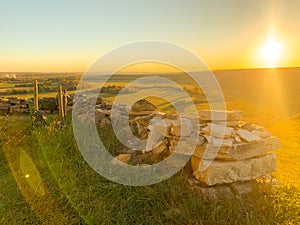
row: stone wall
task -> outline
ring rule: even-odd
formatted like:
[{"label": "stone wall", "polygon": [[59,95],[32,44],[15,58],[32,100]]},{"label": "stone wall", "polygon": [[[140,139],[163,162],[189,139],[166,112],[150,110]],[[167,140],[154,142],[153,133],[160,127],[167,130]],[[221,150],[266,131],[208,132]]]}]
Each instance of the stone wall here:
[{"label": "stone wall", "polygon": [[15,112],[23,112],[28,113],[29,111],[29,105],[27,99],[15,97],[11,97],[3,98],[4,97],[0,98],[0,113],[3,114],[7,114]]}]

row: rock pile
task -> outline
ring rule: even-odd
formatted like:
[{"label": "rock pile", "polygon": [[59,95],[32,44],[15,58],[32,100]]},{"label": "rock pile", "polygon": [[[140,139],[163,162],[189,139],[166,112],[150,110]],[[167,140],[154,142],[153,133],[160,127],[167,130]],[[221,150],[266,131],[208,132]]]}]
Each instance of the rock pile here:
[{"label": "rock pile", "polygon": [[28,113],[29,111],[29,105],[27,99],[14,97],[4,98],[2,98],[4,97],[0,98],[0,113],[7,113],[5,114],[16,112],[23,112]]},{"label": "rock pile", "polygon": [[209,111],[203,109],[199,114],[201,124],[200,135],[205,138],[204,144],[197,146],[191,159],[193,174],[200,184],[200,190],[207,195],[208,193],[213,197],[224,192],[233,192],[232,186],[240,193],[247,191],[248,185],[243,185],[243,182],[254,180],[271,173],[275,171],[276,167],[276,155],[272,152],[280,147],[280,143],[278,139],[270,134],[269,132],[265,131],[263,127],[240,121],[241,117],[241,112],[235,111],[219,112],[220,114],[225,113],[225,117],[228,121],[220,120],[217,116],[213,122]]},{"label": "rock pile", "polygon": [[[106,125],[110,125],[111,111],[113,103],[108,101],[103,101],[102,97],[98,97],[96,101],[96,105],[94,107],[93,104],[92,99],[88,97],[85,95],[78,95],[73,99],[72,103],[73,105],[76,101],[76,109],[73,115],[74,116],[80,119],[82,122],[95,123],[97,127],[105,127]],[[92,121],[93,116],[95,116],[95,121]]]},{"label": "rock pile", "polygon": [[[100,128],[112,123],[117,124],[119,128],[118,132],[125,137],[126,142],[126,146],[115,159],[123,163],[138,164],[152,164],[157,163],[169,157],[172,153],[180,155],[191,156],[191,164],[194,178],[190,180],[194,187],[208,198],[215,198],[219,195],[233,195],[235,192],[242,193],[248,192],[255,180],[263,176],[274,172],[276,168],[276,155],[272,152],[280,147],[279,140],[263,129],[263,127],[246,122],[241,121],[241,111],[213,111],[213,118],[210,110],[199,110],[198,115],[199,124],[194,123],[192,119],[186,116],[181,116],[162,113],[158,111],[156,106],[146,100],[141,100],[135,103],[131,108],[124,104],[113,105],[114,112],[112,116],[112,103],[99,98],[95,110],[96,123]],[[134,142],[130,137],[129,132],[141,140],[147,141],[145,147],[142,151],[135,151]],[[74,100],[81,102],[83,110],[89,99],[84,96]],[[89,115],[79,115],[80,113],[76,116],[83,116],[84,120],[89,120]],[[129,122],[130,130],[125,130]],[[125,116],[129,114],[129,118]]]}]

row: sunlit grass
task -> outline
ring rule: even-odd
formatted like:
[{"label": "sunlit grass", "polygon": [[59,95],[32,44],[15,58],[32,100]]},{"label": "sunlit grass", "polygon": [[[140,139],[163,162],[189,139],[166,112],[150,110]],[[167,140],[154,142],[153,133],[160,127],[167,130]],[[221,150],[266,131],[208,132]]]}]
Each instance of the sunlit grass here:
[{"label": "sunlit grass", "polygon": [[[190,172],[187,168],[168,180],[155,185],[144,187],[128,187],[110,182],[91,169],[85,162],[77,148],[72,132],[72,127],[68,118],[67,127],[60,130],[55,121],[51,118],[46,127],[32,127],[28,117],[12,117],[5,122],[1,123],[1,142],[3,146],[0,157],[1,161],[0,168],[6,174],[0,177],[0,207],[0,223],[8,224],[22,222],[36,224],[44,223],[61,224],[77,224],[81,223],[94,224],[230,224],[297,224],[299,220],[299,209],[298,168],[296,164],[299,159],[299,141],[293,132],[299,133],[299,127],[296,121],[279,121],[275,124],[269,123],[264,124],[269,131],[283,139],[281,149],[277,152],[278,158],[278,169],[274,176],[281,184],[273,188],[267,184],[238,200],[226,200],[215,202],[205,202],[191,189],[186,180]],[[45,195],[34,194],[28,180],[31,176],[42,182]],[[109,138],[102,139],[112,150],[117,147],[114,140]],[[22,163],[18,163],[15,158],[26,161]],[[259,118],[253,118],[253,122],[259,122]],[[32,174],[26,179],[26,174]],[[19,151],[20,146],[24,152]],[[6,121],[2,116],[1,121]]]}]

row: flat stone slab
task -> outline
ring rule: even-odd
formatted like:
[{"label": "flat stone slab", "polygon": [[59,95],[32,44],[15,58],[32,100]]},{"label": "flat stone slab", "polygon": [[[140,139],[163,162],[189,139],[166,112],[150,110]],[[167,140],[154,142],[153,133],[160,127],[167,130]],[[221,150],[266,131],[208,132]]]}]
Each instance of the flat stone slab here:
[{"label": "flat stone slab", "polygon": [[184,118],[180,119],[174,120],[170,123],[172,123],[171,134],[175,136],[190,136],[191,134],[193,129],[193,125],[190,119]]},{"label": "flat stone slab", "polygon": [[[266,154],[268,152],[273,151],[280,148],[280,140],[276,137],[272,136],[265,139],[261,139],[261,140],[257,142],[245,143],[246,142],[234,144],[230,147],[223,147],[219,148],[219,147],[212,144],[198,145],[195,150],[193,155],[199,159],[203,158],[204,159],[210,159],[216,154],[217,154],[215,159],[220,160],[238,161]],[[205,152],[206,148],[208,150]]]},{"label": "flat stone slab", "polygon": [[215,201],[223,199],[230,199],[242,195],[250,193],[252,190],[256,188],[259,184],[256,180],[247,181],[243,182],[236,182],[228,184],[213,186],[206,187],[204,186],[198,181],[198,183],[196,179],[191,181],[191,177],[188,181],[191,185],[192,189],[198,194],[199,194],[207,201]]},{"label": "flat stone slab", "polygon": [[241,119],[241,111],[231,111],[213,110],[200,110],[199,113],[199,119],[205,121],[212,121],[210,120],[217,121],[237,121]]},{"label": "flat stone slab", "polygon": [[223,125],[212,123],[208,123],[208,125],[201,130],[201,133],[213,136],[213,137],[222,138],[230,138],[233,134],[234,129],[231,127],[227,127]]},{"label": "flat stone slab", "polygon": [[[213,161],[205,170],[201,171],[199,169],[195,170],[193,174],[197,180],[209,186],[213,186],[213,185],[230,183],[240,181],[244,181],[256,179],[260,178],[264,175],[272,173],[276,170],[276,154],[270,154],[258,158],[254,158],[241,161],[234,162],[224,161]],[[208,163],[208,161],[204,160],[204,163]]]},{"label": "flat stone slab", "polygon": [[240,129],[236,131],[236,132],[240,138],[248,142],[253,142],[261,140],[262,139],[258,136],[257,136],[249,131],[244,129]]}]

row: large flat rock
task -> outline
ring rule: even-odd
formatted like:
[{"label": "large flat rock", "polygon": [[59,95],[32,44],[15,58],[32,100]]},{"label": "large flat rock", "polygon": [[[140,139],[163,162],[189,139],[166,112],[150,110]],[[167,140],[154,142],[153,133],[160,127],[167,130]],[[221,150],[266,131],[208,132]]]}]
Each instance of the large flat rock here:
[{"label": "large flat rock", "polygon": [[234,162],[222,161],[213,161],[205,170],[201,171],[198,169],[194,171],[194,175],[196,179],[205,184],[211,186],[219,184],[223,184],[235,182],[240,181],[245,181],[259,178],[264,175],[272,173],[276,170],[276,154],[270,154],[258,158],[254,158],[241,161]]},{"label": "large flat rock", "polygon": [[272,136],[267,138],[259,140],[258,142],[242,143],[237,143],[232,145],[232,147],[223,147],[219,148],[219,147],[212,144],[198,145],[195,150],[193,155],[198,158],[209,159],[216,155],[215,159],[220,160],[238,161],[266,154],[268,152],[273,151],[280,148],[280,142],[278,138]]},{"label": "large flat rock", "polygon": [[241,195],[247,194],[257,187],[260,184],[255,180],[240,182],[235,182],[230,184],[226,184],[214,186],[210,186],[206,187],[202,185],[195,178],[195,181],[190,182],[191,178],[190,177],[189,183],[193,186],[191,186],[195,193],[199,194],[207,201],[215,201],[225,199],[229,199],[237,197]]},{"label": "large flat rock", "polygon": [[236,131],[239,137],[244,140],[248,142],[255,142],[260,140],[262,139],[258,136],[254,134],[247,130],[243,129],[240,129]]},{"label": "large flat rock", "polygon": [[213,137],[222,138],[229,138],[233,136],[233,131],[235,130],[231,127],[227,127],[221,124],[208,123],[208,125],[201,130],[201,133],[213,136]]}]

